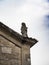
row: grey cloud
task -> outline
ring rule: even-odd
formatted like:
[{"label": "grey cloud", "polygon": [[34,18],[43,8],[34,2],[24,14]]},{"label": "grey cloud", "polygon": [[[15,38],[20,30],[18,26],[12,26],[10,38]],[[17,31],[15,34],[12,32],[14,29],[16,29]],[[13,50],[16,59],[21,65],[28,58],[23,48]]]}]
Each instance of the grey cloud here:
[{"label": "grey cloud", "polygon": [[5,0],[0,0],[0,1],[4,1]]},{"label": "grey cloud", "polygon": [[0,4],[2,5],[9,6],[19,6],[23,5],[26,1],[27,0],[0,0]]},{"label": "grey cloud", "polygon": [[48,2],[49,2],[49,0],[45,0]]},{"label": "grey cloud", "polygon": [[49,27],[49,15],[45,15],[44,18],[44,24],[48,29]]},{"label": "grey cloud", "polygon": [[[15,5],[19,5],[18,6],[23,4],[27,1],[25,0],[14,0],[13,3],[14,1]],[[13,0],[11,0],[11,1],[12,1]]]}]

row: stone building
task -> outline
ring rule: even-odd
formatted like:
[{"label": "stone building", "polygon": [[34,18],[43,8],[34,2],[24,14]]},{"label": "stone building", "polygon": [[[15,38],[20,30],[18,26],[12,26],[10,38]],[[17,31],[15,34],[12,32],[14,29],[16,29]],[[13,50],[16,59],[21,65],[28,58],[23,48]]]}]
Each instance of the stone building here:
[{"label": "stone building", "polygon": [[18,33],[14,31],[7,26],[0,22],[0,65],[31,65],[30,56],[30,48],[39,41],[37,41],[37,40],[33,38],[33,39],[28,37],[24,37]]}]

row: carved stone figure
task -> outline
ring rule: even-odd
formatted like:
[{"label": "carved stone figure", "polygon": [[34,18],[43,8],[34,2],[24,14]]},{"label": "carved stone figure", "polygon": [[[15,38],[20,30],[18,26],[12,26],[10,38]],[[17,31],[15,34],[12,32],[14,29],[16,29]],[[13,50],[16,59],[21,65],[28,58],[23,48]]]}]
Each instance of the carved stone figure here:
[{"label": "carved stone figure", "polygon": [[28,37],[27,34],[27,28],[25,23],[23,21],[21,28],[21,30],[22,36],[27,37]]}]

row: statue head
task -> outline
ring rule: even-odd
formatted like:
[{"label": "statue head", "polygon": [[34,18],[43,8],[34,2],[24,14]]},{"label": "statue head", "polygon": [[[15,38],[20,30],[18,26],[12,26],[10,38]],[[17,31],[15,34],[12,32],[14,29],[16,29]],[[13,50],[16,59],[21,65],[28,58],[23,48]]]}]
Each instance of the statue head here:
[{"label": "statue head", "polygon": [[23,22],[22,21],[22,26],[26,26],[27,25]]}]

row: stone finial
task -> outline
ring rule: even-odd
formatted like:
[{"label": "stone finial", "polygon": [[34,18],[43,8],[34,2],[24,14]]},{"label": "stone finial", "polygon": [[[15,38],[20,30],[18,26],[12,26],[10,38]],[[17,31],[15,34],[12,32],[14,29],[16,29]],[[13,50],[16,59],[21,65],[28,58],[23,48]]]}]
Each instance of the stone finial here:
[{"label": "stone finial", "polygon": [[27,34],[27,28],[25,23],[23,21],[21,28],[21,30],[22,36],[27,37],[28,37]]}]

